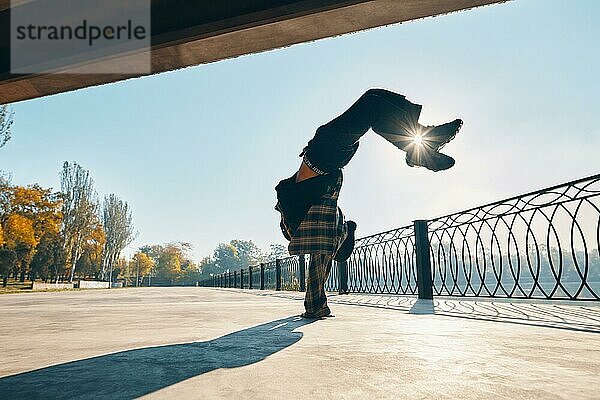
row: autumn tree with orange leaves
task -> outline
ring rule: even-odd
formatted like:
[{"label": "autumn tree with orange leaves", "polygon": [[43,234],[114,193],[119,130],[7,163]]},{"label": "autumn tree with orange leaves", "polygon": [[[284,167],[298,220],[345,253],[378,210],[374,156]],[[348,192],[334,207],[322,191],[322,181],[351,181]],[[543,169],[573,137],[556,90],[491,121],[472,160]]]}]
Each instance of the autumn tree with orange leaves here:
[{"label": "autumn tree with orange leaves", "polygon": [[5,286],[9,273],[18,274],[21,282],[25,280],[25,276],[35,255],[36,249],[45,234],[58,234],[61,220],[60,208],[61,204],[60,196],[49,189],[45,189],[37,185],[33,185],[25,187],[11,185],[4,177],[0,182],[0,229],[2,233],[0,243],[0,272],[4,278],[3,282]]}]

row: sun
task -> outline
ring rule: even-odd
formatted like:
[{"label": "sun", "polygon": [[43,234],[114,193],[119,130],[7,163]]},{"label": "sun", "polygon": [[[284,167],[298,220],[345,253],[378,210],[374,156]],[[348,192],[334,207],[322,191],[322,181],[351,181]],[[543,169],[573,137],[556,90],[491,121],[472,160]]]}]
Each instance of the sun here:
[{"label": "sun", "polygon": [[418,145],[416,146],[421,146],[423,143],[423,139],[422,135],[415,135],[413,138],[413,144]]}]

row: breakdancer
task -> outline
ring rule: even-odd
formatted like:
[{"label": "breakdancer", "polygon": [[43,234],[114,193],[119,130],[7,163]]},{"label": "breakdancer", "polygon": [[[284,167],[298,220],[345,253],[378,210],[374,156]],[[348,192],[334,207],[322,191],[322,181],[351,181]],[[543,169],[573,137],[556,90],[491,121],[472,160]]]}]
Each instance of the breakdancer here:
[{"label": "breakdancer", "polygon": [[321,318],[331,316],[326,297],[325,286],[333,261],[343,262],[348,259],[354,247],[356,222],[346,220],[337,203],[342,183],[342,169],[356,153],[360,138],[370,129],[406,153],[406,163],[412,167],[423,167],[436,172],[451,168],[456,163],[452,157],[438,151],[456,136],[462,125],[462,120],[458,119],[438,126],[422,126],[418,121],[422,106],[410,102],[402,95],[383,89],[369,89],[344,113],[326,124],[319,127],[300,155],[302,161],[299,170],[292,176],[279,182],[276,188],[278,202],[274,208],[281,213],[280,227],[289,244],[288,249],[291,255],[310,254],[303,318]]}]

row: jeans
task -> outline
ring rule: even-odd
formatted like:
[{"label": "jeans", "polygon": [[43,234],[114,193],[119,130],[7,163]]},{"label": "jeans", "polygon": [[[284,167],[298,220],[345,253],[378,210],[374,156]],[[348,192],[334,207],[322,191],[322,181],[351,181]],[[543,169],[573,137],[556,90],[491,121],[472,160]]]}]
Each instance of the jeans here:
[{"label": "jeans", "polygon": [[305,163],[318,173],[331,173],[346,166],[357,150],[360,138],[370,129],[380,135],[400,149],[404,150],[410,144],[418,126],[418,121],[422,106],[410,102],[402,95],[382,89],[369,89],[345,112],[330,122],[318,128],[315,135],[309,142],[300,155],[304,157]]}]

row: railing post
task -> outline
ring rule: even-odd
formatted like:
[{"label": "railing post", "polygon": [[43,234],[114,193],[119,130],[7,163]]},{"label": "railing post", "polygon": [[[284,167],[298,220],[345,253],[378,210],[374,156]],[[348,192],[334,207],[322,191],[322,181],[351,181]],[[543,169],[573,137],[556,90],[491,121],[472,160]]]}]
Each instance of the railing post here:
[{"label": "railing post", "polygon": [[304,292],[305,292],[306,288],[306,274],[305,255],[299,255],[299,277],[298,277],[300,285],[299,287],[299,291]]},{"label": "railing post", "polygon": [[264,263],[261,263],[260,266],[260,290],[264,290],[265,282],[265,270]]},{"label": "railing post", "polygon": [[281,268],[280,259],[276,259],[276,291],[280,291],[281,289]]},{"label": "railing post", "polygon": [[229,288],[233,287],[231,285],[231,278],[232,276],[231,271],[228,271],[228,283],[227,287]]},{"label": "railing post", "polygon": [[250,266],[248,267],[249,273],[249,289],[253,289],[253,283],[252,268],[253,270],[252,266]]},{"label": "railing post", "polygon": [[343,261],[345,262],[336,262],[338,269],[338,293],[341,294],[349,294],[348,287],[347,261]]},{"label": "railing post", "polygon": [[428,220],[414,220],[415,244],[417,275],[418,299],[433,299],[432,277],[431,272],[430,245],[428,235]]},{"label": "railing post", "polygon": [[234,271],[234,275],[233,288],[237,288],[237,271]]},{"label": "railing post", "polygon": [[243,283],[244,269],[240,269],[240,288],[243,289]]}]

